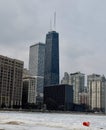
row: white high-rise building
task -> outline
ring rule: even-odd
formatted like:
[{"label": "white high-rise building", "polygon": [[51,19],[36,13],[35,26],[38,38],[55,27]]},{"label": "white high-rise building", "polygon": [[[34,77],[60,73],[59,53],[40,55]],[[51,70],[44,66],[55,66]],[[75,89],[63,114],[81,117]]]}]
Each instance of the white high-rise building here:
[{"label": "white high-rise building", "polygon": [[25,105],[27,103],[34,103],[35,105],[36,101],[36,95],[37,97],[36,88],[36,81],[35,77],[27,77],[29,76],[23,78],[23,88],[22,101],[23,105]]},{"label": "white high-rise building", "polygon": [[64,74],[64,76],[61,81],[62,84],[69,84],[69,75],[66,71]]},{"label": "white high-rise building", "polygon": [[105,107],[105,93],[106,85],[106,81],[105,77],[100,75],[94,74],[90,75],[88,75],[87,78],[87,85],[88,89],[89,101],[89,107],[91,110],[98,111],[104,111]]},{"label": "white high-rise building", "polygon": [[27,76],[25,77],[23,77],[23,89],[22,100],[23,106],[28,103],[35,103],[33,104],[40,102],[42,102],[43,96],[43,89],[42,89],[44,78],[41,76],[28,76],[30,77]]},{"label": "white high-rise building", "polygon": [[79,72],[73,73],[72,72],[69,76],[69,74],[65,72],[64,76],[61,82],[62,84],[66,84],[73,85],[73,103],[77,104],[81,104],[80,103],[79,93],[82,93],[84,91],[85,79],[85,75]]},{"label": "white high-rise building", "polygon": [[79,95],[80,92],[81,94],[84,90],[85,82],[85,75],[79,72],[75,72],[77,73],[72,73],[70,74],[69,83],[71,85],[73,85],[73,102],[76,104],[80,104]]},{"label": "white high-rise building", "polygon": [[44,65],[45,51],[45,44],[41,43],[36,43],[38,44],[35,44],[31,46],[30,45],[29,60],[29,71],[30,75],[35,77],[36,82],[35,84],[36,88],[36,92],[35,93],[37,94],[36,98],[37,97],[36,101],[39,100],[41,101],[40,97],[41,98],[42,98],[43,92],[44,77]]},{"label": "white high-rise building", "polygon": [[45,44],[41,43],[36,43],[38,44],[33,44],[35,45],[30,46],[29,59],[29,71],[32,76],[44,76],[44,63],[45,49]]}]

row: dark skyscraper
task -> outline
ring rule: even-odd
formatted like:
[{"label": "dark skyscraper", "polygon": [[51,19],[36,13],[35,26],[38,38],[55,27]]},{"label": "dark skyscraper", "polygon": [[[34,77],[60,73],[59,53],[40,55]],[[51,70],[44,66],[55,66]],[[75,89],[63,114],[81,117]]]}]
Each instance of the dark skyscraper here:
[{"label": "dark skyscraper", "polygon": [[44,86],[48,86],[56,84],[59,84],[59,34],[55,31],[50,31],[52,32],[48,32],[47,36],[46,34],[46,39],[45,54],[45,63],[44,78]]}]

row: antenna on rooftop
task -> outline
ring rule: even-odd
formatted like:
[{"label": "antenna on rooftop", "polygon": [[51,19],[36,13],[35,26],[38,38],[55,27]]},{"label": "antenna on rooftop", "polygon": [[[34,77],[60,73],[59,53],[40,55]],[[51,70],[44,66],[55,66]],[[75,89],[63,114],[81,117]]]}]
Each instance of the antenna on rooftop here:
[{"label": "antenna on rooftop", "polygon": [[50,31],[52,31],[52,20],[50,18]]},{"label": "antenna on rooftop", "polygon": [[54,30],[56,30],[56,10],[54,13]]},{"label": "antenna on rooftop", "polygon": [[[53,20],[52,19],[50,19],[50,31],[52,31],[52,30],[56,30],[56,11],[54,12],[54,17]],[[54,24],[52,22],[54,22]],[[53,21],[54,20],[54,21]]]}]

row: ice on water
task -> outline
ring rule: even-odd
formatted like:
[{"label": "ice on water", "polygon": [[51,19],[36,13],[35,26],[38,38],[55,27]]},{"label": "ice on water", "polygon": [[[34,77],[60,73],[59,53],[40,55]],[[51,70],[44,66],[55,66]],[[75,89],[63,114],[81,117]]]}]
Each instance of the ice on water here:
[{"label": "ice on water", "polygon": [[[106,130],[106,116],[104,115],[96,115],[76,114],[72,114],[48,113],[24,112],[15,112],[5,111],[7,112],[1,111],[0,114],[0,130],[36,130],[34,129],[39,130],[99,130],[101,129]],[[90,123],[90,127],[86,127],[81,124],[85,121],[89,121]]]}]

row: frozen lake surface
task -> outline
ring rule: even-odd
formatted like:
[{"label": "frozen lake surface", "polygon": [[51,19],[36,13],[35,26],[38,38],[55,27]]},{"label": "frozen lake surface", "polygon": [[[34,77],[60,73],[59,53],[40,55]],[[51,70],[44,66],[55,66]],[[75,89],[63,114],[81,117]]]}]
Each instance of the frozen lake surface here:
[{"label": "frozen lake surface", "polygon": [[[0,111],[0,130],[36,130],[34,129],[39,130],[99,130],[101,129],[106,130],[106,116],[104,115],[95,115],[77,114],[71,114],[53,113],[49,113],[25,112],[17,112],[9,111],[3,112],[5,111]],[[90,126],[88,127],[82,125],[82,124],[84,121],[88,121],[90,122]]]}]

